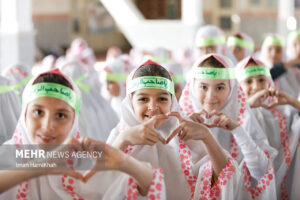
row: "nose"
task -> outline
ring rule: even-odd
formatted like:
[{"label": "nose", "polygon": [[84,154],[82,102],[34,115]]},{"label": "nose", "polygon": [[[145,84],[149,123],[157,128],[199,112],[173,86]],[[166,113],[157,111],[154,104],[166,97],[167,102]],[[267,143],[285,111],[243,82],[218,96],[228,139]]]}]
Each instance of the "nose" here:
[{"label": "nose", "polygon": [[254,80],[256,81],[253,81],[252,86],[252,90],[256,92],[257,91],[259,90],[260,86],[258,82],[259,81]]},{"label": "nose", "polygon": [[157,104],[155,100],[150,100],[148,104],[148,110],[152,110],[152,111],[157,109],[158,108]]},{"label": "nose", "polygon": [[216,91],[215,90],[210,88],[211,89],[208,89],[206,98],[211,99],[215,98],[216,96]]},{"label": "nose", "polygon": [[53,130],[55,126],[55,122],[54,121],[49,115],[45,115],[42,121],[42,127],[43,131],[47,132]]}]

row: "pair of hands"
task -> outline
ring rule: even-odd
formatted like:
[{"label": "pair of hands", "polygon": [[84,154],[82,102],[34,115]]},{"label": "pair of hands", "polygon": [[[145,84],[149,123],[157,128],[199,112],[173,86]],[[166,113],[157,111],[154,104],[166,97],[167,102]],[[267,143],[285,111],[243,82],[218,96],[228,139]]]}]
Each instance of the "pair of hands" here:
[{"label": "pair of hands", "polygon": [[62,151],[77,152],[79,151],[96,152],[102,153],[103,156],[95,158],[95,160],[93,168],[87,171],[83,175],[79,172],[72,168],[66,169],[69,165],[67,159],[54,159],[57,166],[55,169],[48,169],[44,170],[43,175],[54,174],[65,174],[71,176],[84,182],[86,182],[97,172],[101,170],[122,170],[126,164],[127,155],[125,155],[122,151],[118,150],[103,142],[91,139],[92,138],[83,137],[80,142],[74,138],[69,138],[66,143],[62,148],[58,149],[58,151]]},{"label": "pair of hands", "polygon": [[[291,99],[292,97],[287,94],[286,93],[275,88],[270,88],[262,90],[261,90],[256,93],[248,99],[248,101],[249,105],[253,108],[258,107],[263,107],[266,109],[270,109],[276,106],[280,105],[291,104],[292,99]],[[267,105],[263,103],[265,99],[269,98],[267,97],[275,97],[275,102],[270,103],[272,104]]]},{"label": "pair of hands", "polygon": [[[189,140],[202,140],[205,142],[206,137],[210,132],[209,128],[216,127],[221,127],[230,130],[232,130],[240,125],[236,122],[235,122],[225,115],[221,113],[216,112],[210,113],[210,114],[203,110],[202,112],[198,113],[194,113],[189,117],[193,121],[184,120],[178,112],[172,112],[167,114],[163,114],[157,115],[153,117],[149,120],[141,124],[122,132],[122,139],[126,145],[123,146],[134,145],[153,145],[160,141],[163,144],[168,144],[177,134],[180,139],[184,141]],[[176,117],[179,123],[177,127],[167,138],[163,138],[155,129],[161,126],[169,117]],[[206,117],[209,118],[215,115],[216,117],[212,124],[204,124],[204,118],[202,118],[202,114],[205,114]]]}]

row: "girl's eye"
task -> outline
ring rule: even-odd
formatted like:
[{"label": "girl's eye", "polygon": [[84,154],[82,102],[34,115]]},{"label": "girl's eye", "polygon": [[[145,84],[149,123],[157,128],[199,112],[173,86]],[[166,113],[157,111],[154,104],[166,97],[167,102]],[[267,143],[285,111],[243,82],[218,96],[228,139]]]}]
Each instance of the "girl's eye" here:
[{"label": "girl's eye", "polygon": [[204,90],[208,88],[204,85],[200,85],[200,88]]},{"label": "girl's eye", "polygon": [[247,80],[246,81],[247,84],[251,84],[253,82],[250,80],[251,79]]},{"label": "girl's eye", "polygon": [[222,86],[218,86],[217,89],[219,91],[224,89],[224,87]]},{"label": "girl's eye", "polygon": [[137,100],[142,102],[146,101],[146,98],[140,98]]},{"label": "girl's eye", "polygon": [[260,79],[259,80],[260,84],[261,83],[265,82],[265,80],[266,79],[262,78]]},{"label": "girl's eye", "polygon": [[159,100],[162,101],[168,101],[168,99],[164,97],[160,97]]},{"label": "girl's eye", "polygon": [[66,115],[62,113],[58,113],[57,115],[57,119],[58,118],[62,119],[68,117]]},{"label": "girl's eye", "polygon": [[37,116],[42,115],[43,111],[39,109],[36,110],[35,111],[34,109],[33,114]]}]

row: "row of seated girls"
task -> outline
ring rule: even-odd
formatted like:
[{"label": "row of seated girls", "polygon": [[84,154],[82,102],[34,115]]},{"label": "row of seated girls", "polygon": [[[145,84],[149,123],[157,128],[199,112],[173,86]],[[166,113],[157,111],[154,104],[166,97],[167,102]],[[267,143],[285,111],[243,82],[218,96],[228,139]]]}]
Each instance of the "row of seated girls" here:
[{"label": "row of seated girls", "polygon": [[[134,49],[127,55],[115,47],[109,49],[106,61],[99,73],[94,67],[96,60],[93,52],[85,41],[79,38],[73,41],[67,54],[59,59],[49,58],[32,74],[24,67],[13,67],[3,72],[0,80],[1,86],[0,92],[1,108],[0,122],[1,130],[1,142],[0,155],[8,159],[1,160],[0,199],[165,199],[171,200],[202,199],[221,199],[225,200],[238,199],[299,199],[300,165],[299,137],[300,131],[300,101],[298,100],[300,92],[300,30],[290,33],[287,40],[286,56],[283,38],[274,34],[266,37],[259,52],[254,52],[254,42],[251,37],[243,33],[238,33],[226,39],[222,30],[212,25],[206,25],[198,29],[195,40],[196,50],[185,50],[183,54],[162,48],[157,48],[151,51]],[[93,167],[81,171],[78,167],[85,164],[75,160],[70,163],[65,160],[57,162],[58,168],[20,170],[15,166],[3,167],[13,162],[3,149],[10,145],[16,148],[26,148],[26,145],[35,145],[42,149],[45,144],[52,145],[55,150],[70,150],[68,145],[75,145],[73,151],[104,152],[105,158],[93,158]],[[37,162],[49,161],[48,157]]]}]

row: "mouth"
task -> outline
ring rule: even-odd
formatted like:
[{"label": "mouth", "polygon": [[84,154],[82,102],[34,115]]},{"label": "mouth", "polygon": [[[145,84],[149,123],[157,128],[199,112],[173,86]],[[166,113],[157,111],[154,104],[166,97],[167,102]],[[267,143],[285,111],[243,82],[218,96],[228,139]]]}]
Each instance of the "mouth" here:
[{"label": "mouth", "polygon": [[37,135],[41,141],[43,141],[45,143],[49,143],[55,140],[57,138],[49,136]]}]

